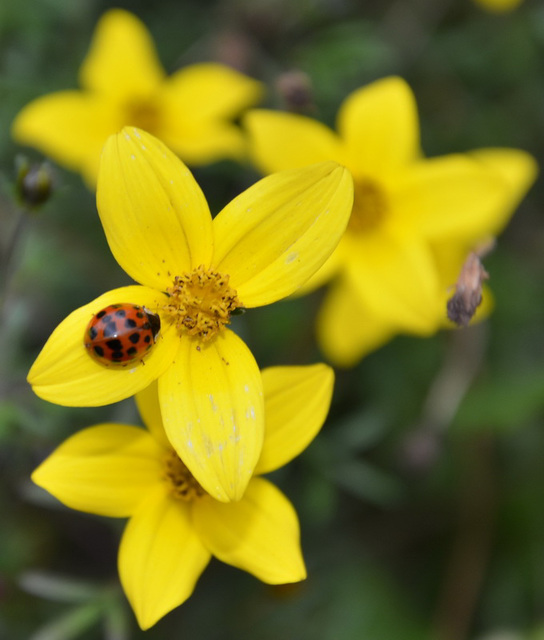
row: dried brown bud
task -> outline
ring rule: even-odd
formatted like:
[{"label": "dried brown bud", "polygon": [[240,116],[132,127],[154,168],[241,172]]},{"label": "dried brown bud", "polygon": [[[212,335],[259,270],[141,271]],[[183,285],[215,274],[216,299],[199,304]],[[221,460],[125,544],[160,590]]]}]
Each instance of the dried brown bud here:
[{"label": "dried brown bud", "polygon": [[464,263],[455,287],[456,289],[455,294],[447,301],[447,314],[449,319],[459,326],[467,326],[474,315],[477,308],[482,302],[482,283],[490,277],[484,268],[480,260],[481,253],[471,252],[468,256]]}]

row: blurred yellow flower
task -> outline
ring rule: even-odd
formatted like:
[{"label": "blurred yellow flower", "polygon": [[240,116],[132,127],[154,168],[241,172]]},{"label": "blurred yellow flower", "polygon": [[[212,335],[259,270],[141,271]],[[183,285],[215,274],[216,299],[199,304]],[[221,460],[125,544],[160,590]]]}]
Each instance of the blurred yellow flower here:
[{"label": "blurred yellow flower", "polygon": [[[188,169],[165,145],[151,135],[134,128],[127,128],[109,139],[104,148],[98,181],[97,206],[111,251],[124,270],[140,284],[112,290],[73,312],[56,328],[29,372],[28,379],[38,397],[66,406],[100,406],[129,397],[157,379],[163,421],[170,442],[200,484],[216,499],[227,501],[241,498],[261,453],[264,424],[261,375],[252,353],[241,339],[226,327],[234,310],[269,304],[293,293],[326,261],[342,236],[351,211],[353,194],[350,172],[331,161],[303,169],[279,173],[263,179],[233,200],[212,220],[206,200]],[[111,304],[137,304],[160,316],[161,329],[156,343],[142,358],[123,365],[105,366],[91,358],[84,344],[87,325],[94,315]]]},{"label": "blurred yellow flower", "polygon": [[[222,561],[249,572],[270,585],[301,581],[307,576],[300,547],[298,518],[292,504],[274,485],[262,478],[253,477],[240,501],[227,504],[216,501],[205,492],[170,446],[160,416],[157,387],[154,383],[136,396],[141,415],[149,431],[133,426],[109,423],[91,427],[69,438],[34,471],[31,479],[69,507],[100,515],[131,518],[123,534],[118,561],[121,582],[141,627],[147,629],[190,596],[200,575],[213,555]],[[328,412],[333,388],[333,371],[324,364],[303,367],[275,367],[262,371],[266,423],[263,450],[254,472],[258,475],[278,469],[303,451],[318,433]]]},{"label": "blurred yellow flower", "polygon": [[100,152],[107,138],[126,125],[139,127],[157,136],[189,164],[206,164],[222,158],[243,158],[246,148],[242,132],[231,120],[248,107],[257,103],[262,93],[261,84],[221,64],[205,63],[188,66],[167,77],[159,61],[149,33],[137,17],[122,9],[113,9],[104,14],[97,26],[90,50],[80,70],[81,91],[63,91],[38,98],[23,108],[13,123],[12,134],[17,141],[37,148],[61,164],[82,174],[90,187],[94,188],[97,178]]},{"label": "blurred yellow flower", "polygon": [[476,3],[485,9],[490,11],[499,13],[511,11],[517,8],[521,4],[523,0],[475,0]]},{"label": "blurred yellow flower", "polygon": [[346,166],[354,177],[354,206],[345,235],[332,257],[305,287],[307,291],[335,278],[318,318],[318,334],[322,348],[331,361],[341,366],[352,366],[366,353],[380,346],[400,331],[427,336],[445,324],[446,301],[468,251],[484,239],[501,231],[518,202],[535,178],[537,164],[530,155],[519,150],[496,149],[424,159],[420,151],[417,111],[414,96],[402,78],[388,77],[354,92],[343,103],[337,118],[338,135],[319,122],[303,116],[264,110],[251,110],[245,118],[254,160],[265,173],[301,166],[328,159]]}]

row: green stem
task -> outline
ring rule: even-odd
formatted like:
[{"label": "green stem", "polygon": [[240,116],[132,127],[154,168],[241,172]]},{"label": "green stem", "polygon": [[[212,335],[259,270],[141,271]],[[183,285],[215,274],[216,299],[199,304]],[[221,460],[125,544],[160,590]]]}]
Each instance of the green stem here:
[{"label": "green stem", "polygon": [[11,286],[11,282],[16,271],[15,266],[15,256],[23,240],[29,221],[29,214],[23,209],[18,209],[16,223],[11,237],[6,247],[5,253],[2,259],[1,268],[0,299],[0,324],[2,324],[4,317],[5,302]]}]

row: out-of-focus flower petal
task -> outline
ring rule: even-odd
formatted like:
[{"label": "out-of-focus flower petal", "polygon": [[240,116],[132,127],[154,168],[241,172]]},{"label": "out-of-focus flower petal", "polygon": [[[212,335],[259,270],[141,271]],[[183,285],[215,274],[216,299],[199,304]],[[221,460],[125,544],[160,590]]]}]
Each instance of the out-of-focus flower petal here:
[{"label": "out-of-focus flower petal", "polygon": [[19,143],[31,145],[39,149],[45,154],[73,170],[84,171],[87,180],[92,187],[96,182],[100,153],[105,139],[116,131],[118,127],[117,113],[109,101],[95,95],[89,95],[76,91],[65,91],[42,96],[31,102],[20,111],[12,125],[12,134]]},{"label": "out-of-focus flower petal", "polygon": [[260,83],[224,65],[212,63],[202,63],[187,67],[176,72],[164,82],[158,95],[158,102],[161,106],[161,116],[160,129],[156,134],[162,139],[185,160],[192,164],[204,164],[226,157],[241,159],[247,154],[245,137],[240,128],[228,121],[258,101],[262,93],[262,87]]},{"label": "out-of-focus flower petal", "polygon": [[346,162],[346,155],[338,135],[319,122],[304,116],[265,110],[250,110],[242,122],[249,133],[251,154],[255,162],[264,172],[269,173],[302,167],[321,162],[333,160],[341,164]]},{"label": "out-of-focus flower petal", "polygon": [[517,149],[496,148],[492,149],[481,149],[474,151],[470,155],[498,172],[508,186],[508,194],[498,206],[498,210],[493,224],[485,233],[492,235],[501,232],[519,203],[536,179],[538,172],[538,166],[534,157],[528,153]]},{"label": "out-of-focus flower petal", "polygon": [[153,42],[145,26],[135,15],[120,9],[114,9],[105,13],[97,24],[90,50],[80,69],[80,81],[82,86],[94,92],[115,96],[120,100],[126,97],[140,96],[145,97],[158,87],[165,75],[157,56]]},{"label": "out-of-focus flower petal", "polygon": [[362,303],[359,296],[344,278],[340,278],[331,285],[331,289],[326,296],[317,318],[317,332],[319,344],[323,352],[329,361],[338,367],[352,367],[368,353],[384,345],[398,330],[385,319],[375,315]]},{"label": "out-of-focus flower petal", "polygon": [[338,131],[347,146],[350,159],[348,163],[355,175],[363,175],[367,177],[381,176],[394,173],[419,157],[419,128],[416,104],[412,91],[405,81],[398,77],[389,77],[377,81],[354,92],[345,100],[338,114]]},{"label": "out-of-focus flower petal", "polygon": [[417,230],[421,237],[434,241],[445,239],[454,241],[465,240],[477,240],[499,227],[505,216],[505,212],[511,213],[512,200],[508,183],[490,166],[473,158],[468,154],[459,154],[425,160],[406,170],[403,176],[397,182],[393,191],[390,195],[391,205],[397,216],[396,220],[391,220],[391,224],[408,225]]},{"label": "out-of-focus flower petal", "polygon": [[481,7],[495,13],[502,13],[514,10],[515,9],[520,6],[523,0],[475,0]]},{"label": "out-of-focus flower petal", "polygon": [[418,333],[429,332],[435,326],[437,309],[442,301],[439,292],[438,274],[427,245],[414,239],[407,238],[404,240],[382,233],[371,236],[362,236],[354,240],[349,262],[345,266],[344,272],[355,295],[359,296],[364,305],[379,318],[384,318],[390,326],[393,317],[398,328]]}]

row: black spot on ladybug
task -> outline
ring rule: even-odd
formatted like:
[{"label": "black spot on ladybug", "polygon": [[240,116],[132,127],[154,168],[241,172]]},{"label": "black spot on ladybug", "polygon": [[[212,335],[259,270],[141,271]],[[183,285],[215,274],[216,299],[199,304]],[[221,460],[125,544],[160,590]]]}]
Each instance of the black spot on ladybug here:
[{"label": "black spot on ladybug", "polygon": [[112,319],[110,315],[104,315],[102,318],[102,322],[105,323],[109,323]]},{"label": "black spot on ladybug", "polygon": [[128,336],[129,341],[133,344],[137,344],[140,338],[140,334],[136,332],[134,332]]},{"label": "black spot on ladybug", "polygon": [[115,313],[116,316],[119,317],[124,318],[126,315],[126,311],[123,309],[118,309]]},{"label": "black spot on ladybug", "polygon": [[125,320],[125,327],[128,329],[132,329],[136,327],[137,326],[137,322],[134,320],[129,318]]},{"label": "black spot on ladybug", "polygon": [[98,333],[96,328],[93,326],[91,326],[88,333],[91,340],[94,340],[97,336]]},{"label": "black spot on ladybug", "polygon": [[[106,341],[106,346],[110,349],[115,352],[120,351],[122,355],[122,344],[120,340],[118,339],[112,339],[114,340],[110,340]],[[122,356],[117,356],[120,357]]]},{"label": "black spot on ladybug", "polygon": [[123,351],[115,351],[111,354],[112,360],[117,361],[122,361],[123,357]]},{"label": "black spot on ladybug", "polygon": [[151,340],[149,335],[146,335],[144,338],[144,342],[149,343],[150,341]]},{"label": "black spot on ladybug", "polygon": [[94,346],[94,351],[100,358],[104,357],[104,351],[102,347],[98,346]]},{"label": "black spot on ladybug", "polygon": [[135,347],[130,347],[126,352],[127,354],[133,356],[131,355],[135,355],[138,353],[138,349]]},{"label": "black spot on ladybug", "polygon": [[95,317],[98,319],[104,318],[102,317],[107,313],[105,312],[107,311],[103,310],[99,312],[98,312]]},{"label": "black spot on ladybug", "polygon": [[142,318],[144,318],[144,313],[140,311],[139,310],[136,314],[137,317],[141,319]]},{"label": "black spot on ladybug", "polygon": [[103,334],[105,338],[109,338],[117,335],[117,327],[116,323],[113,321],[108,323],[105,327],[103,331]]}]

